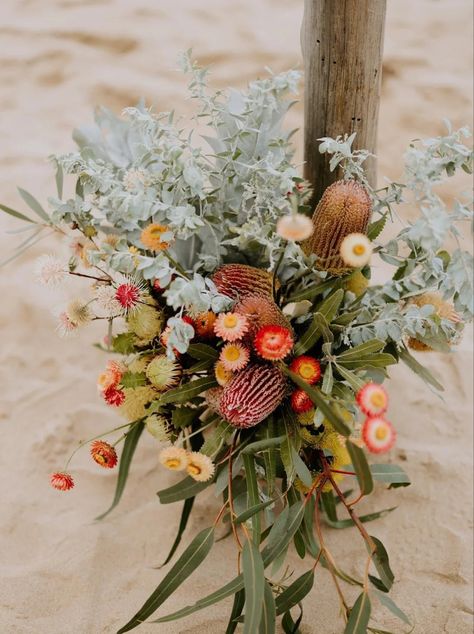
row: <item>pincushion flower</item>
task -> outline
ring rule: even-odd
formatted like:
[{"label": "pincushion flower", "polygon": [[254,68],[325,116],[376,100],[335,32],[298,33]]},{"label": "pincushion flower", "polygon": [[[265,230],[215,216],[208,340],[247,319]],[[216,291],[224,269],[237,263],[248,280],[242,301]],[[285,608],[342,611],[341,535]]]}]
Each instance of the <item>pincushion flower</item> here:
[{"label": "pincushion flower", "polygon": [[227,369],[222,361],[218,361],[215,365],[214,370],[215,376],[217,381],[220,386],[224,386],[229,383],[233,376],[233,372]]},{"label": "pincushion flower", "polygon": [[171,437],[172,431],[172,427],[169,421],[163,416],[156,414],[152,414],[146,418],[145,423],[147,431],[156,439],[163,442],[169,440]]},{"label": "pincushion flower", "polygon": [[170,359],[165,355],[162,354],[155,357],[151,360],[146,369],[146,375],[151,384],[160,391],[165,391],[176,385],[179,381],[182,373],[182,367],[175,361]]},{"label": "pincushion flower", "polygon": [[378,416],[374,417],[368,417],[363,423],[361,431],[362,438],[369,451],[373,453],[384,453],[388,451],[394,446],[396,439],[396,432],[392,424],[382,417]]},{"label": "pincushion flower", "polygon": [[285,358],[293,348],[294,342],[293,337],[289,329],[282,326],[274,325],[270,326],[265,326],[259,329],[254,339],[254,348],[259,356],[267,360],[279,360]]},{"label": "pincushion flower", "polygon": [[343,261],[346,265],[355,268],[361,268],[369,263],[372,253],[372,246],[370,241],[367,236],[361,233],[351,233],[345,237],[341,243],[340,250],[340,254]]},{"label": "pincushion flower", "polygon": [[222,349],[219,357],[222,364],[225,369],[231,371],[238,371],[244,368],[248,364],[249,358],[249,350],[243,345],[239,343],[227,343]]},{"label": "pincushion flower", "polygon": [[162,311],[156,306],[155,306],[148,297],[147,303],[140,304],[137,309],[127,316],[127,323],[129,331],[135,334],[138,345],[145,345],[149,343],[156,337],[162,333],[164,321],[164,317]]},{"label": "pincushion flower", "polygon": [[293,411],[298,414],[302,414],[309,411],[313,409],[314,405],[312,401],[308,395],[304,390],[297,388],[291,395],[290,401]]},{"label": "pincushion flower", "polygon": [[107,317],[112,317],[120,315],[122,312],[122,307],[116,296],[116,290],[113,285],[105,284],[101,284],[96,286],[94,293],[94,299],[99,310]]},{"label": "pincushion flower", "polygon": [[114,468],[118,462],[117,454],[113,446],[108,443],[104,441],[97,440],[92,442],[90,450],[91,456],[96,463],[105,468]]},{"label": "pincushion flower", "polygon": [[66,270],[66,266],[55,256],[51,254],[46,254],[41,256],[36,260],[34,269],[36,277],[41,284],[45,286],[58,286],[64,279],[67,273]]},{"label": "pincushion flower", "polygon": [[388,405],[388,396],[386,391],[381,385],[374,383],[368,383],[356,393],[356,398],[357,402],[362,412],[369,416],[377,416],[386,412]]},{"label": "pincushion flower", "polygon": [[188,464],[188,452],[183,448],[178,447],[174,446],[170,446],[162,450],[159,454],[159,462],[169,470],[177,471],[181,471],[187,468]]},{"label": "pincushion flower", "polygon": [[79,327],[88,323],[93,319],[93,315],[89,307],[88,303],[81,300],[76,299],[71,301],[68,305],[65,312],[69,319],[78,327]]},{"label": "pincushion flower", "polygon": [[289,366],[290,370],[297,374],[301,378],[309,384],[315,384],[321,377],[321,367],[319,361],[313,357],[306,355],[301,355],[293,360]]},{"label": "pincushion flower", "polygon": [[64,311],[59,313],[58,318],[56,329],[58,333],[61,337],[65,337],[70,335],[77,330],[77,324],[71,320],[66,311]]},{"label": "pincushion flower", "polygon": [[118,283],[114,284],[115,290],[115,298],[120,306],[121,313],[126,315],[137,309],[145,300],[146,296],[144,292],[144,283],[131,277],[129,277]]},{"label": "pincushion flower", "polygon": [[143,229],[140,236],[141,241],[145,248],[157,252],[168,249],[171,243],[170,237],[173,237],[168,226],[152,223]]},{"label": "pincushion flower", "polygon": [[224,341],[233,342],[241,339],[247,332],[249,327],[247,318],[243,315],[238,313],[230,312],[228,313],[221,313],[217,318],[214,325],[214,330],[217,336],[221,337]]},{"label": "pincushion flower", "polygon": [[158,393],[154,388],[149,385],[145,385],[134,388],[124,388],[123,390],[125,397],[119,411],[130,421],[133,422],[144,417],[147,413],[146,406],[158,397]]},{"label": "pincushion flower", "polygon": [[69,473],[63,472],[53,473],[50,477],[50,483],[52,487],[58,490],[65,491],[72,489],[74,486],[74,482],[73,478]]},{"label": "pincushion flower", "polygon": [[187,454],[188,463],[186,469],[187,473],[195,480],[201,482],[205,482],[213,477],[215,470],[215,466],[212,460],[204,454],[199,452],[191,452]]},{"label": "pincushion flower", "polygon": [[276,227],[276,231],[279,236],[286,240],[298,242],[308,239],[313,234],[314,228],[311,219],[304,215],[299,213],[294,213],[280,218],[277,223]]}]

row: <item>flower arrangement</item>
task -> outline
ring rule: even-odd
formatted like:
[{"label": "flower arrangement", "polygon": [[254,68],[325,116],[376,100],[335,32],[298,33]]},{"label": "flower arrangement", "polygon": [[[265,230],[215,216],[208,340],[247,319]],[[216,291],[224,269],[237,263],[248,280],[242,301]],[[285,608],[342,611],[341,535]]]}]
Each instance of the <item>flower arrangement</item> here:
[{"label": "flower arrangement", "polygon": [[[412,350],[451,350],[472,314],[472,259],[460,246],[458,224],[472,217],[469,207],[458,200],[450,210],[436,192],[436,186],[460,168],[471,171],[472,155],[462,140],[469,135],[465,128],[412,145],[405,155],[406,180],[374,191],[363,173],[368,152],[352,150],[353,136],[321,139],[320,151],[327,153],[332,169],[341,169],[341,178],[329,186],[313,211],[311,189],[293,164],[290,137],[280,126],[300,77],[295,71],[252,82],[245,92],[209,93],[205,71],[184,55],[182,68],[191,75],[190,94],[198,103],[198,116],[208,124],[207,151],[181,130],[172,113],[155,114],[143,106],[126,109],[122,119],[100,108],[94,126],[75,131],[76,152],[51,158],[56,167],[57,196],[50,199],[51,214],[28,192],[19,192],[38,219],[1,205],[2,210],[28,223],[31,231],[20,252],[53,228],[72,242],[69,262],[49,254],[38,259],[36,271],[40,283],[51,287],[76,277],[87,285],[87,298],[73,300],[58,315],[59,334],[74,335],[93,321],[104,320],[108,333],[99,348],[114,355],[98,378],[99,396],[127,422],[89,441],[91,458],[103,469],[118,468],[116,495],[106,515],[121,501],[136,446],[145,433],[160,445],[156,460],[165,469],[182,472],[182,480],[158,493],[161,504],[184,502],[180,527],[166,564],[177,551],[197,494],[212,486],[223,501],[213,522],[193,539],[148,599],[119,633],[130,631],[151,617],[210,552],[220,523],[225,523],[236,544],[237,575],[224,586],[193,604],[151,622],[162,623],[181,618],[233,595],[234,601],[226,633],[232,634],[241,622],[245,633],[274,633],[278,616],[286,633],[297,633],[303,616],[302,600],[312,591],[317,565],[328,568],[339,596],[344,632],[382,632],[369,619],[374,598],[409,625],[409,619],[388,595],[395,578],[383,543],[367,531],[366,523],[389,513],[393,508],[359,516],[356,504],[374,490],[375,483],[393,488],[410,485],[407,474],[392,461],[369,464],[368,454],[385,454],[395,445],[396,429],[388,419],[389,397],[383,383],[389,366],[401,361],[437,391],[443,386],[412,354]],[[364,574],[352,577],[340,568],[326,544],[323,525],[338,528],[356,526],[368,551]],[[418,209],[418,217],[384,242],[380,237],[388,221],[399,222],[395,208],[407,202]],[[281,571],[290,542],[300,557],[311,559],[308,570],[295,580]],[[383,284],[371,284],[371,259],[377,256],[394,270]],[[51,476],[51,486],[65,492],[76,484],[67,466]],[[360,589],[354,605],[346,602],[342,582]],[[63,198],[64,175],[76,183],[73,196]],[[112,444],[102,438],[121,432]],[[458,245],[446,251],[448,238]]]}]

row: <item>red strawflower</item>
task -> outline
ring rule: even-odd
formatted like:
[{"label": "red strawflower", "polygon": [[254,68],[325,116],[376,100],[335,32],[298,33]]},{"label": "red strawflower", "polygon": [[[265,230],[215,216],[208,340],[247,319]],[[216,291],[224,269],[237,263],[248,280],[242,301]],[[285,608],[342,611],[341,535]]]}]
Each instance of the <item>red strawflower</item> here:
[{"label": "red strawflower", "polygon": [[72,489],[74,486],[74,481],[71,475],[67,473],[63,472],[59,472],[51,474],[50,479],[50,483],[52,487],[58,490],[65,491]]},{"label": "red strawflower", "polygon": [[137,285],[130,282],[126,282],[119,285],[116,289],[115,297],[125,311],[129,311],[134,308],[139,304],[141,297],[141,288]]},{"label": "red strawflower", "polygon": [[314,407],[313,402],[305,391],[301,389],[297,388],[291,395],[291,406],[294,412],[298,414],[301,414],[308,411]]},{"label": "red strawflower", "polygon": [[123,404],[125,398],[125,394],[123,390],[116,387],[116,385],[112,385],[103,392],[104,399],[109,405],[118,407]]},{"label": "red strawflower", "polygon": [[321,369],[320,362],[316,359],[310,356],[302,355],[293,360],[289,366],[290,370],[297,374],[301,378],[309,384],[315,384],[321,377]]},{"label": "red strawflower", "polygon": [[388,451],[394,446],[396,439],[396,432],[392,424],[381,416],[377,416],[373,417],[368,417],[363,423],[361,432],[363,440],[370,452],[375,453],[384,453]]},{"label": "red strawflower", "polygon": [[116,452],[113,446],[108,443],[104,441],[97,440],[92,442],[90,452],[93,459],[96,463],[105,468],[112,468],[116,466],[118,460]]},{"label": "red strawflower", "polygon": [[289,329],[282,326],[274,325],[269,325],[259,329],[254,339],[254,346],[257,353],[260,357],[269,360],[277,360],[282,359],[287,356],[293,347],[294,343],[293,337]]}]

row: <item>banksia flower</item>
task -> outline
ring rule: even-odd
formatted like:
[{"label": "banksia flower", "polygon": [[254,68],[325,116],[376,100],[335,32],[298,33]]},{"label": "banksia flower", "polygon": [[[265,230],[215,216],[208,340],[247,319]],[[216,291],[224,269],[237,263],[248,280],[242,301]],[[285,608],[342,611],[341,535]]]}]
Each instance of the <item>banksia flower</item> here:
[{"label": "banksia flower", "polygon": [[96,463],[105,468],[114,468],[116,465],[118,460],[116,452],[113,446],[108,443],[104,441],[97,440],[92,442],[90,452],[93,459]]},{"label": "banksia flower", "polygon": [[388,396],[386,391],[382,386],[375,383],[367,383],[364,387],[359,390],[356,395],[356,400],[362,412],[369,416],[377,416],[386,412],[388,405]]},{"label": "banksia flower", "polygon": [[52,487],[58,490],[65,491],[72,489],[74,486],[74,482],[73,478],[70,474],[63,472],[53,473],[50,477],[50,483]]},{"label": "banksia flower", "polygon": [[213,477],[215,470],[215,466],[212,460],[204,454],[199,452],[191,452],[187,454],[188,462],[186,469],[187,473],[196,481],[203,482],[207,481]]},{"label": "banksia flower", "polygon": [[291,395],[290,401],[291,407],[296,414],[302,414],[309,411],[313,409],[314,405],[313,402],[304,390],[297,388]]},{"label": "banksia flower", "polygon": [[308,355],[301,355],[293,360],[288,368],[295,373],[306,382],[310,384],[315,384],[321,377],[321,367],[318,360]]},{"label": "banksia flower", "polygon": [[240,343],[228,343],[222,348],[219,359],[225,369],[232,372],[242,370],[248,363],[250,355],[248,349]]},{"label": "banksia flower", "polygon": [[185,449],[179,447],[171,446],[162,450],[159,455],[159,460],[161,464],[170,470],[177,471],[181,471],[187,468],[188,462],[188,454]]},{"label": "banksia flower", "polygon": [[224,391],[222,387],[216,387],[208,389],[205,393],[205,399],[206,403],[211,410],[217,413],[220,413],[220,402]]},{"label": "banksia flower", "polygon": [[254,336],[259,329],[264,326],[275,325],[282,326],[291,330],[290,322],[273,300],[271,298],[257,295],[248,295],[235,306],[234,311],[245,316],[249,325],[248,335]]},{"label": "banksia flower", "polygon": [[214,325],[215,334],[226,341],[232,342],[241,339],[246,333],[249,327],[247,318],[244,315],[234,312],[222,313],[218,316]]},{"label": "banksia flower", "polygon": [[378,416],[376,417],[369,417],[364,422],[361,430],[362,438],[369,451],[373,453],[384,453],[388,451],[394,446],[396,439],[396,433],[391,423],[383,418]]},{"label": "banksia flower", "polygon": [[175,361],[170,359],[165,355],[158,355],[150,361],[146,369],[146,376],[153,386],[160,391],[165,391],[176,385],[179,381],[182,373],[182,367]]},{"label": "banksia flower", "polygon": [[294,342],[292,334],[289,329],[281,326],[263,326],[257,333],[254,340],[254,347],[258,355],[264,359],[269,360],[279,360],[285,358],[293,348]]},{"label": "banksia flower", "polygon": [[371,201],[368,193],[362,185],[354,181],[346,180],[338,180],[326,189],[314,213],[312,220],[314,227],[314,234],[303,244],[306,254],[315,254],[317,258],[316,267],[338,276],[347,270],[347,265],[341,257],[340,252],[341,244],[345,237],[352,233],[366,233],[371,213]]},{"label": "banksia flower", "polygon": [[361,268],[369,263],[372,253],[372,246],[370,241],[365,234],[359,233],[351,233],[345,237],[341,243],[340,250],[340,254],[343,261],[347,266],[354,268]]},{"label": "banksia flower", "polygon": [[280,405],[287,392],[287,383],[284,376],[278,368],[272,365],[260,365],[254,364],[235,375],[232,380],[223,390],[219,405],[222,416],[235,426],[245,428],[254,426],[263,420]]},{"label": "banksia flower", "polygon": [[271,297],[273,291],[272,278],[271,274],[266,271],[257,268],[242,264],[228,264],[219,268],[214,274],[212,279],[219,292],[234,299],[244,298],[249,295],[259,295],[267,297]]},{"label": "banksia flower", "polygon": [[279,236],[289,241],[299,242],[308,239],[313,234],[314,228],[311,219],[304,215],[299,213],[290,214],[279,219],[276,226],[276,231]]},{"label": "banksia flower", "polygon": [[209,339],[215,337],[214,327],[216,319],[216,315],[213,311],[208,311],[203,313],[199,313],[193,320],[192,324],[195,330],[198,337],[202,339]]},{"label": "banksia flower", "polygon": [[156,252],[168,249],[170,245],[169,236],[173,236],[168,226],[152,223],[142,230],[140,238],[142,243],[145,247],[145,248]]}]

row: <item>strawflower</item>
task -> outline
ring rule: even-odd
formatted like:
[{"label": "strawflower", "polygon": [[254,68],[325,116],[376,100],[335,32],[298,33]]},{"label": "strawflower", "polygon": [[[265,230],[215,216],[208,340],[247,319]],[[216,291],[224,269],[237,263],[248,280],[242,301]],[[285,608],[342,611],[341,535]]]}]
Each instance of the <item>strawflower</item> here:
[{"label": "strawflower", "polygon": [[314,227],[311,219],[304,215],[299,213],[293,213],[285,216],[279,219],[276,226],[276,231],[279,236],[286,240],[299,242],[309,238],[313,233]]},{"label": "strawflower", "polygon": [[369,416],[376,416],[385,413],[388,407],[388,396],[386,391],[382,386],[375,383],[368,383],[356,393],[356,398],[357,402],[362,412]]},{"label": "strawflower", "polygon": [[374,417],[368,417],[363,423],[361,431],[362,438],[369,451],[373,453],[384,453],[388,451],[394,446],[396,439],[396,432],[391,423],[382,417],[378,416]]},{"label": "strawflower", "polygon": [[113,446],[108,443],[104,441],[97,440],[92,442],[90,450],[91,456],[96,463],[105,468],[114,468],[118,462],[117,454]]},{"label": "strawflower", "polygon": [[302,414],[311,410],[314,406],[313,402],[304,390],[297,388],[291,395],[290,401],[292,409],[297,414]]},{"label": "strawflower", "polygon": [[344,238],[340,247],[340,255],[345,264],[354,268],[361,268],[369,263],[372,253],[372,246],[370,241],[367,236],[361,233],[351,233]]},{"label": "strawflower", "polygon": [[315,384],[321,377],[321,367],[319,361],[313,357],[306,355],[301,355],[293,360],[288,368],[295,373],[306,382],[310,384]]},{"label": "strawflower", "polygon": [[188,452],[183,448],[172,446],[162,449],[159,455],[159,460],[161,464],[170,470],[177,471],[181,471],[187,468],[188,464]]},{"label": "strawflower", "polygon": [[261,327],[254,338],[254,348],[259,356],[267,360],[277,360],[285,358],[289,353],[293,347],[294,343],[293,337],[289,329],[282,326],[274,325]]},{"label": "strawflower", "polygon": [[168,249],[171,241],[163,240],[163,236],[170,233],[169,226],[152,223],[142,230],[140,238],[142,243],[145,247],[145,248],[156,252]]},{"label": "strawflower", "polygon": [[195,480],[201,482],[207,481],[213,477],[215,470],[215,466],[212,460],[207,456],[199,452],[191,452],[187,454],[188,462],[186,469],[187,473]]},{"label": "strawflower", "polygon": [[118,388],[114,385],[110,385],[103,393],[103,397],[106,403],[112,406],[118,407],[123,405],[125,398],[125,392],[121,389]]},{"label": "strawflower", "polygon": [[217,336],[221,337],[224,341],[233,342],[241,339],[247,332],[249,327],[247,318],[245,316],[238,313],[228,312],[230,313],[221,313],[217,318],[214,325],[214,330]]},{"label": "strawflower", "polygon": [[223,387],[229,383],[233,376],[233,372],[227,369],[222,361],[218,361],[215,365],[214,370],[215,376],[217,381],[219,385]]},{"label": "strawflower", "polygon": [[240,343],[227,343],[222,349],[219,358],[224,368],[230,371],[238,371],[243,369],[248,363],[250,355],[248,349]]},{"label": "strawflower", "polygon": [[50,477],[50,483],[52,487],[58,490],[65,491],[72,489],[74,486],[74,482],[73,478],[70,474],[63,472],[53,473]]}]

